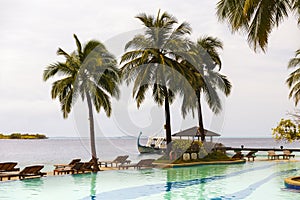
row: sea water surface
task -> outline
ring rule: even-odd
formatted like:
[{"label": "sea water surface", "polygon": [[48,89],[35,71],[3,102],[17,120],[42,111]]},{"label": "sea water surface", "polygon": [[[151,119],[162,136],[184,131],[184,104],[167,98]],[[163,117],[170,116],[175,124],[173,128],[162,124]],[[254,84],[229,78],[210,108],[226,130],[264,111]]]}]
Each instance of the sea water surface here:
[{"label": "sea water surface", "polygon": [[[88,138],[48,138],[50,139],[36,140],[28,140],[8,139],[0,140],[0,162],[11,161],[17,162],[22,169],[25,166],[35,164],[41,164],[45,165],[45,171],[52,171],[54,164],[71,162],[70,161],[75,158],[81,158],[83,162],[91,159],[90,148],[90,142]],[[129,159],[135,162],[141,159],[150,158],[157,158],[160,156],[155,154],[141,155],[137,149],[137,142],[136,138],[97,138],[96,143],[97,155],[100,160],[111,160],[120,155],[129,155]],[[213,141],[218,142],[230,147],[240,147],[242,144],[245,147],[253,147],[278,148],[282,146],[285,148],[300,148],[300,142],[288,143],[282,142],[278,142],[271,138],[218,138]],[[141,143],[145,144],[148,139],[142,139]],[[259,152],[260,155],[266,155],[266,152]]]}]

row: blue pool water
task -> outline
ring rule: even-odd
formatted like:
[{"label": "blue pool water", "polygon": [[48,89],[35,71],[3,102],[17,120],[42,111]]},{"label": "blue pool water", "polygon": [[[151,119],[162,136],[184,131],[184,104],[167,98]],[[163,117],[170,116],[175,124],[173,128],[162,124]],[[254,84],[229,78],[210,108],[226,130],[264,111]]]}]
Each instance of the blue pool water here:
[{"label": "blue pool water", "polygon": [[217,200],[226,199],[265,199],[263,198],[281,200],[300,199],[300,193],[293,192],[284,190],[284,178],[300,174],[300,162],[295,162],[258,161],[244,164],[226,165],[212,165],[171,169],[122,170],[116,171],[103,171],[97,174],[85,174],[48,177],[29,180],[4,182],[0,184],[0,199],[71,199],[80,199],[84,200],[95,199],[140,199],[168,199],[212,199]]}]

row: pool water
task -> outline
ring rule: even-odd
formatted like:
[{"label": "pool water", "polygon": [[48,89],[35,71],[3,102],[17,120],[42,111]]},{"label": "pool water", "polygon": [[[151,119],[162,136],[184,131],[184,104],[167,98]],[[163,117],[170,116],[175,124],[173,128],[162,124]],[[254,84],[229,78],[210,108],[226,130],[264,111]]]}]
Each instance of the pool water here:
[{"label": "pool water", "polygon": [[0,199],[39,199],[48,200],[57,199],[72,200],[77,199],[82,200],[95,199],[111,199],[115,200],[132,199],[145,200],[149,199],[153,200],[160,199],[173,200],[188,199],[211,199],[215,200],[240,199],[250,199],[254,200],[261,199],[273,199],[283,200],[300,199],[300,193],[286,190],[283,183],[284,178],[297,175],[300,175],[300,162],[255,161],[243,164],[225,165],[212,165],[167,169],[124,170],[112,171],[103,171],[96,174],[86,174],[55,176],[19,181],[0,182]]}]

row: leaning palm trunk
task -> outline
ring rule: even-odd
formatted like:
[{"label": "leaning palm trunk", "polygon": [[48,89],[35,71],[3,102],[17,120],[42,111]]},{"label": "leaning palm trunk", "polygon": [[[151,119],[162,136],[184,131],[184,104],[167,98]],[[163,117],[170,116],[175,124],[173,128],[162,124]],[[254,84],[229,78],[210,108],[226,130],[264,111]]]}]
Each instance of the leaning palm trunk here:
[{"label": "leaning palm trunk", "polygon": [[95,139],[94,122],[92,106],[92,103],[91,98],[89,93],[87,91],[86,95],[88,107],[89,113],[90,132],[90,140],[91,150],[93,165],[93,171],[95,172],[99,171],[99,169],[97,161],[97,156],[95,143]]},{"label": "leaning palm trunk", "polygon": [[205,140],[204,126],[203,123],[202,109],[201,106],[201,97],[200,90],[197,90],[196,93],[197,98],[198,110],[198,122],[199,130],[198,130],[200,133],[201,141],[204,142]]},{"label": "leaning palm trunk", "polygon": [[90,129],[90,138],[92,159],[94,166],[94,171],[99,171],[99,166],[98,168],[95,141],[95,137],[93,113],[93,105],[99,114],[101,107],[105,111],[107,116],[109,117],[111,113],[111,97],[119,98],[119,90],[118,86],[119,80],[119,71],[117,67],[117,62],[113,55],[109,53],[101,42],[94,40],[90,40],[86,45],[82,46],[76,35],[74,34],[75,41],[78,49],[70,54],[59,48],[56,54],[65,56],[65,61],[49,65],[44,71],[43,77],[45,81],[56,75],[63,75],[63,78],[54,82],[52,87],[51,94],[53,99],[58,98],[61,104],[64,118],[67,118],[69,113],[71,112],[72,106],[76,101],[78,96],[80,96],[84,102],[85,98],[86,98],[88,106]]}]

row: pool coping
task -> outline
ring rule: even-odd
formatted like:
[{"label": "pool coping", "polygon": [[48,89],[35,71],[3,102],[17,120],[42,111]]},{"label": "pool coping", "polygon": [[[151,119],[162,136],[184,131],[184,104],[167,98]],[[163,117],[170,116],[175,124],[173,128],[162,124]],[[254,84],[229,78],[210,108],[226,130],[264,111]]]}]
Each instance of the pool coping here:
[{"label": "pool coping", "polygon": [[232,164],[242,164],[246,162],[245,158],[240,160],[228,161],[217,161],[197,162],[183,163],[179,164],[165,163],[160,163],[154,162],[153,164],[157,166],[157,167],[166,168],[170,168],[187,167],[203,165],[215,165]]}]

